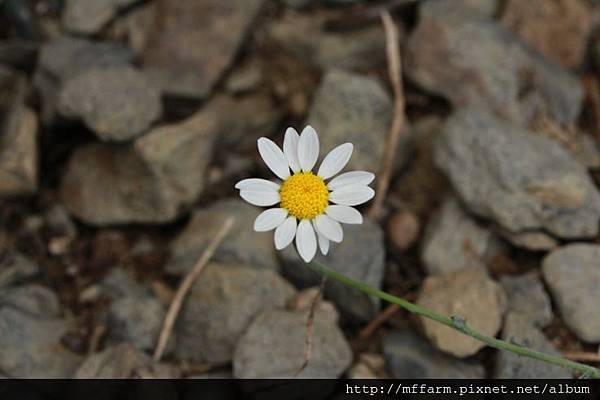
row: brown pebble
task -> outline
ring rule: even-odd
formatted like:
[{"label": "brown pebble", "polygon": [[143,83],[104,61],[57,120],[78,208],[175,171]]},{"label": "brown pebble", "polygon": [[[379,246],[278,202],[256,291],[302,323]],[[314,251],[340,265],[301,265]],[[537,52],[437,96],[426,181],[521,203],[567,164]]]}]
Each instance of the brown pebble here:
[{"label": "brown pebble", "polygon": [[399,250],[404,251],[410,248],[418,238],[420,230],[420,222],[414,213],[407,211],[398,211],[392,215],[387,224],[387,231],[388,237],[392,244]]}]

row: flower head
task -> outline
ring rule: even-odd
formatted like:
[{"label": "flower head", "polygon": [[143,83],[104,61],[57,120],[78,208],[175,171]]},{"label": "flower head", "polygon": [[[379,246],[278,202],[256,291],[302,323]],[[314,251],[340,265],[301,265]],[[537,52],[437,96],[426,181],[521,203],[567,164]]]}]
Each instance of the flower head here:
[{"label": "flower head", "polygon": [[263,211],[255,220],[254,231],[261,232],[275,230],[274,238],[275,246],[279,251],[288,246],[295,238],[298,252],[305,262],[310,262],[314,257],[318,246],[324,256],[329,252],[330,241],[338,243],[343,240],[343,230],[340,223],[353,224],[362,224],[363,218],[359,211],[352,207],[366,202],[374,196],[374,191],[368,186],[375,177],[373,173],[362,171],[352,171],[337,175],[347,164],[352,154],[353,148],[352,143],[344,143],[331,150],[323,160],[316,174],[312,172],[319,156],[319,140],[316,132],[311,126],[307,126],[300,135],[292,128],[288,128],[284,136],[283,152],[272,140],[262,137],[258,141],[258,149],[262,158],[271,171],[281,179],[281,183],[256,178],[244,179],[235,185],[244,200],[256,206],[280,206]]}]

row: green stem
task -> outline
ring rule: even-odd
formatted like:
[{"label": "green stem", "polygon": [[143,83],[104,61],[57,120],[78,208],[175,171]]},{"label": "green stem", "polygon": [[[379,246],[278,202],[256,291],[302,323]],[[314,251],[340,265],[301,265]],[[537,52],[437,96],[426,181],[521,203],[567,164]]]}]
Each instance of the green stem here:
[{"label": "green stem", "polygon": [[560,357],[537,351],[492,337],[481,333],[471,328],[466,324],[465,320],[459,317],[448,317],[438,314],[431,310],[420,306],[403,299],[374,288],[366,284],[351,279],[343,275],[333,271],[316,261],[313,261],[307,265],[320,274],[329,278],[336,280],[345,285],[359,290],[363,292],[394,304],[398,305],[411,312],[433,320],[447,326],[495,348],[548,363],[556,365],[579,372],[588,376],[596,378],[600,378],[600,370],[591,366],[564,359]]}]

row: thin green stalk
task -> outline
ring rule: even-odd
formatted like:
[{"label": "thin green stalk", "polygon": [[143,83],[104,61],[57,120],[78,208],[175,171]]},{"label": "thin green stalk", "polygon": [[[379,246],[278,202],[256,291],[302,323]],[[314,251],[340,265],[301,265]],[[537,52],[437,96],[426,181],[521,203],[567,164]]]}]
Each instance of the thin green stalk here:
[{"label": "thin green stalk", "polygon": [[464,319],[457,316],[449,317],[438,314],[431,310],[420,306],[403,299],[374,288],[366,284],[351,279],[343,275],[333,271],[316,261],[313,261],[307,265],[320,274],[329,278],[336,280],[345,285],[359,290],[367,294],[375,296],[381,299],[398,305],[415,314],[431,319],[458,331],[495,348],[563,367],[575,371],[579,372],[589,377],[600,378],[600,370],[594,367],[572,361],[556,356],[526,348],[522,346],[504,341],[481,333],[469,327]]}]

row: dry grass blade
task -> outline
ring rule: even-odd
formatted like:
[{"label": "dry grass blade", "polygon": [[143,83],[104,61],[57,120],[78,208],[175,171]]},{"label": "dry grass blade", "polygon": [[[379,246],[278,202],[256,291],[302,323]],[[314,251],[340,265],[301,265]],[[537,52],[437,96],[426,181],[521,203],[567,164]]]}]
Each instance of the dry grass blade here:
[{"label": "dry grass blade", "polygon": [[402,82],[402,70],[401,55],[398,37],[398,30],[391,16],[388,11],[382,11],[381,16],[386,37],[386,47],[388,63],[388,69],[389,77],[394,95],[394,106],[393,117],[385,150],[383,167],[378,179],[377,192],[372,206],[368,214],[375,218],[379,216],[389,187],[394,161],[395,152],[405,120],[405,101]]},{"label": "dry grass blade", "polygon": [[221,228],[207,247],[192,269],[180,284],[177,290],[164,320],[162,329],[159,338],[157,346],[154,353],[153,359],[158,362],[163,354],[172,331],[175,322],[187,293],[205,266],[209,261],[222,241],[232,228],[234,221],[234,217],[228,217]]},{"label": "dry grass blade", "polygon": [[369,338],[380,326],[393,316],[396,312],[400,310],[400,306],[394,304],[390,304],[380,313],[366,326],[359,332],[359,337],[364,340]]},{"label": "dry grass blade", "polygon": [[326,277],[322,277],[319,289],[312,302],[310,307],[306,325],[306,332],[305,347],[303,364],[300,367],[295,373],[294,377],[297,377],[307,366],[310,360],[312,351],[313,328],[316,309],[322,297],[326,281]]},{"label": "dry grass blade", "polygon": [[587,352],[581,351],[567,351],[563,352],[563,356],[567,359],[576,361],[593,362],[600,362],[600,353]]}]

